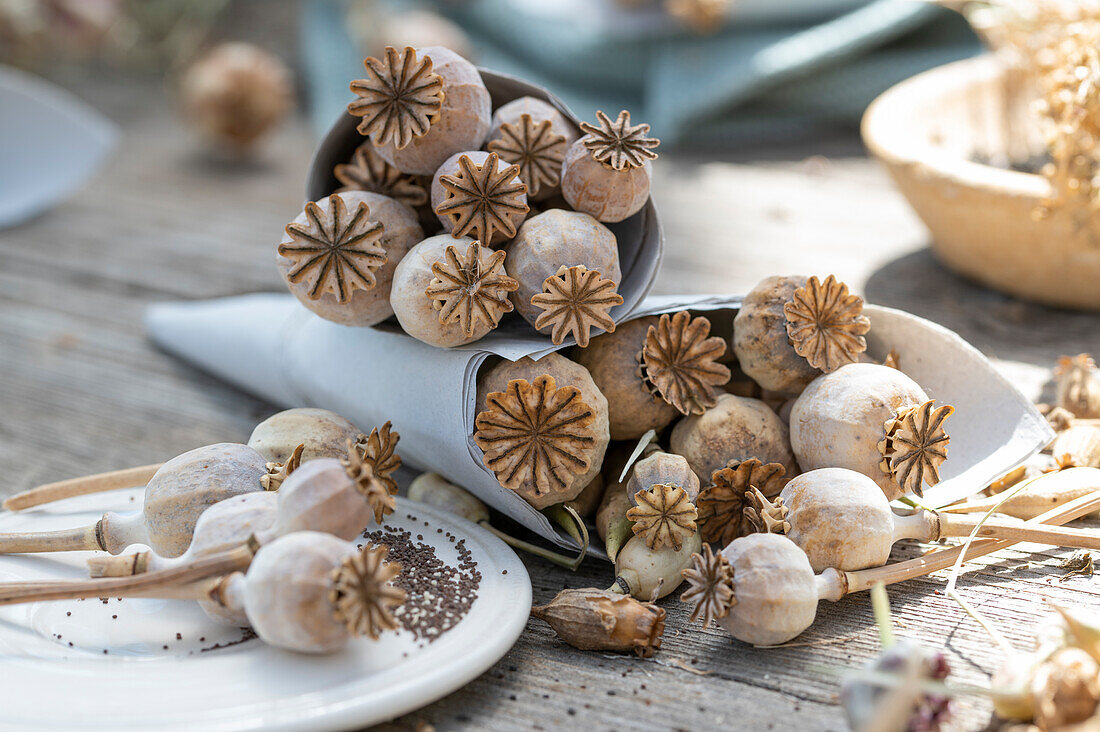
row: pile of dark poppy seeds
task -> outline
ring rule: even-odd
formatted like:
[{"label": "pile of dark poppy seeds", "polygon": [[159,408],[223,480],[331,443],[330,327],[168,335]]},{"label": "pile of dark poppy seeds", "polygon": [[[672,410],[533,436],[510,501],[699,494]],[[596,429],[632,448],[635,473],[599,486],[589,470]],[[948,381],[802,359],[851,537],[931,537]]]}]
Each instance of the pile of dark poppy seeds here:
[{"label": "pile of dark poppy seeds", "polygon": [[[362,535],[371,543],[388,547],[387,561],[399,562],[403,570],[393,581],[393,585],[407,591],[407,600],[394,611],[394,616],[415,639],[422,642],[420,647],[435,640],[463,619],[477,598],[482,576],[464,541],[446,531],[445,536],[455,546],[459,559],[457,566],[450,566],[437,556],[435,548],[423,542],[423,534],[417,534],[415,542],[410,531],[393,528],[382,528]],[[409,520],[417,521],[416,516],[406,515]],[[435,531],[444,535],[442,528]]]}]

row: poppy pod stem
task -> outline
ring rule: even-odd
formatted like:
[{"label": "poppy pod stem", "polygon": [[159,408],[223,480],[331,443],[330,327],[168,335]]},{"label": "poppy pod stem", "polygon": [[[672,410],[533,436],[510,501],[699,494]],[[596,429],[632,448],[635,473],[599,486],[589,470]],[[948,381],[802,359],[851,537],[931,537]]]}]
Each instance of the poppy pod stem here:
[{"label": "poppy pod stem", "polygon": [[145,485],[162,465],[160,464],[146,465],[96,474],[40,485],[9,497],[3,501],[3,509],[17,511],[68,498]]}]

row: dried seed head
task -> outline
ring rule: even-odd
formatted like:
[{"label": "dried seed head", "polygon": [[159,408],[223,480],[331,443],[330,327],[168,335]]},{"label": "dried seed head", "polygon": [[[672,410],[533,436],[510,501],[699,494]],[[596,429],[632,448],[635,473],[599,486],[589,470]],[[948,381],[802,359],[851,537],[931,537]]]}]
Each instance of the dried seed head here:
[{"label": "dried seed head", "polygon": [[460,256],[456,247],[452,245],[446,248],[445,261],[437,261],[432,266],[433,278],[425,292],[439,312],[439,322],[444,325],[458,322],[467,337],[473,337],[480,322],[491,329],[495,328],[504,314],[512,311],[513,306],[507,295],[519,288],[518,282],[504,273],[505,251],[491,251],[487,259],[483,258],[481,241],[474,241],[468,245],[465,254]]},{"label": "dried seed head", "polygon": [[400,53],[394,47],[386,47],[383,60],[371,57],[363,61],[368,77],[351,82],[350,89],[360,98],[348,105],[348,113],[363,118],[358,127],[360,133],[369,137],[374,145],[380,147],[392,141],[397,150],[405,149],[416,137],[424,136],[441,114],[444,96],[442,78],[433,72],[432,58],[426,56],[418,61],[414,48],[406,47]]},{"label": "dried seed head", "polygon": [[933,409],[934,399],[905,410],[884,424],[884,437],[877,446],[883,457],[880,466],[884,472],[893,477],[905,492],[911,492],[919,496],[923,496],[923,484],[934,485],[939,482],[938,467],[947,459],[947,447],[950,439],[942,424],[954,411],[954,407],[946,405]]},{"label": "dried seed head", "polygon": [[795,290],[791,300],[784,305],[787,334],[797,353],[804,358],[814,367],[829,373],[846,364],[855,362],[859,354],[866,350],[866,341],[863,335],[869,330],[870,320],[862,314],[863,299],[848,292],[848,286],[829,275],[823,283],[815,276],[810,277],[805,285]]},{"label": "dried seed head", "polygon": [[704,544],[702,553],[696,553],[692,555],[693,568],[682,570],[682,575],[689,585],[679,599],[683,602],[694,602],[695,606],[690,616],[692,623],[702,616],[704,628],[729,614],[731,607],[737,602],[733,587],[733,568],[722,553],[714,554],[709,544]]},{"label": "dried seed head", "polygon": [[710,486],[701,492],[698,499],[699,527],[704,541],[720,543],[723,547],[734,539],[754,531],[753,525],[743,512],[747,502],[746,495],[753,486],[759,488],[764,495],[776,495],[782,488],[786,471],[780,463],[764,463],[754,458],[743,461],[731,460],[726,467],[713,472]]},{"label": "dried seed head", "polygon": [[789,510],[783,503],[782,498],[778,497],[770,500],[753,486],[746,494],[746,499],[749,505],[744,508],[744,516],[746,520],[752,527],[755,533],[768,533],[785,534],[791,531],[791,524],[786,520]]},{"label": "dried seed head", "polygon": [[643,657],[650,657],[660,648],[666,612],[652,603],[641,602],[627,595],[596,589],[562,590],[548,605],[532,607],[531,615],[549,624],[564,641],[581,650],[620,651],[632,651]]},{"label": "dried seed head", "polygon": [[708,337],[711,325],[707,318],[700,316],[692,318],[688,311],[680,311],[671,317],[667,314],[662,315],[655,326],[650,326],[639,359],[638,375],[649,390],[673,406],[684,415],[700,414],[716,404],[718,388],[730,380],[731,371],[718,361],[725,353],[726,341],[718,337]]},{"label": "dried seed head", "polygon": [[378,478],[374,469],[373,463],[364,459],[355,444],[348,440],[347,445],[347,459],[341,461],[349,477],[354,482],[356,490],[365,498],[368,504],[374,512],[376,522],[381,523],[384,517],[394,511],[396,506],[395,500],[384,482]]},{"label": "dried seed head", "polygon": [[1093,418],[1100,417],[1100,381],[1096,377],[1097,369],[1094,359],[1086,352],[1073,357],[1065,356],[1061,357],[1054,371],[1056,383],[1057,405],[1079,418]]},{"label": "dried seed head", "polygon": [[1084,650],[1077,648],[1064,648],[1057,651],[1037,668],[1032,678],[1031,686],[1035,701],[1035,722],[1041,730],[1052,730],[1083,721],[1092,717],[1100,700],[1100,665]]},{"label": "dried seed head", "polygon": [[614,281],[601,277],[600,272],[579,265],[570,267],[562,266],[555,275],[544,279],[543,292],[531,297],[531,304],[542,309],[534,325],[537,330],[552,325],[551,339],[554,344],[560,345],[569,334],[575,335],[578,347],[585,348],[589,345],[591,328],[598,327],[609,333],[615,332],[616,324],[609,314],[610,308],[623,304],[623,298],[616,292],[617,286]]},{"label": "dried seed head", "polygon": [[500,126],[501,138],[490,141],[486,150],[499,154],[500,159],[519,166],[519,177],[528,185],[528,195],[535,196],[544,188],[553,188],[559,184],[562,164],[568,144],[566,137],[553,131],[551,119],[534,122],[530,114],[523,113],[518,123],[505,123]]},{"label": "dried seed head", "polygon": [[297,446],[285,463],[271,462],[266,463],[267,474],[261,477],[260,481],[264,491],[276,491],[290,474],[300,466],[305,445],[304,443]]},{"label": "dried seed head", "polygon": [[476,416],[474,440],[484,452],[484,464],[494,472],[502,486],[516,491],[530,486],[536,496],[552,492],[567,492],[578,477],[584,475],[590,468],[589,449],[597,442],[593,427],[595,413],[582,399],[580,390],[572,386],[558,387],[553,376],[541,375],[532,383],[522,379],[510,380],[505,391],[489,393],[486,398],[487,409]]},{"label": "dried seed head", "polygon": [[376,641],[382,631],[397,629],[397,623],[391,610],[405,601],[406,592],[388,583],[402,571],[399,563],[383,561],[389,549],[383,546],[377,547],[368,544],[363,550],[345,558],[339,567],[332,571],[329,598],[335,619],[346,626],[353,636],[365,635]]},{"label": "dried seed head", "polygon": [[638,504],[627,511],[626,515],[628,519],[634,522],[633,530],[635,535],[641,536],[649,549],[656,550],[668,545],[675,551],[679,551],[683,544],[684,540],[694,535],[697,531],[696,521],[697,511],[684,490],[677,486],[662,484],[655,484],[648,490],[639,492],[634,496]]},{"label": "dried seed head", "polygon": [[336,193],[355,191],[367,191],[386,196],[405,204],[411,208],[423,205],[428,201],[428,193],[424,185],[414,176],[403,173],[372,150],[370,142],[365,142],[357,148],[349,162],[336,165],[334,169],[334,176],[343,185]]},{"label": "dried seed head", "polygon": [[438,216],[448,218],[452,222],[451,235],[456,238],[468,235],[487,244],[494,242],[494,234],[500,233],[496,240],[513,238],[516,234],[516,223],[513,216],[526,214],[529,210],[526,200],[527,186],[520,180],[520,166],[510,165],[498,170],[498,155],[491,152],[481,165],[474,163],[468,155],[462,155],[458,161],[459,171],[458,175],[441,175],[439,181],[445,191],[445,199],[434,209]]},{"label": "dried seed head", "polygon": [[278,253],[291,261],[292,265],[286,275],[291,284],[306,280],[309,284],[307,296],[315,300],[330,292],[340,303],[347,303],[356,290],[370,291],[376,284],[375,270],[387,262],[386,250],[380,245],[384,228],[381,223],[370,219],[370,211],[366,203],[360,201],[354,212],[350,214],[342,197],[334,194],[328,197],[328,212],[315,202],[307,203],[305,209],[308,224],[289,223],[285,230],[291,241],[278,245]]},{"label": "dried seed head", "polygon": [[660,144],[659,140],[646,136],[650,128],[648,124],[630,125],[630,113],[623,109],[613,123],[602,110],[595,113],[599,122],[599,127],[586,122],[581,122],[579,127],[588,135],[582,139],[585,148],[589,150],[593,159],[610,168],[619,171],[642,167],[646,161],[656,159],[658,154],[653,150]]},{"label": "dried seed head", "polygon": [[718,31],[724,25],[734,0],[665,0],[664,5],[668,14],[686,25],[692,30],[700,34],[710,34]]},{"label": "dried seed head", "polygon": [[374,428],[369,435],[359,434],[356,440],[355,446],[362,461],[371,467],[376,478],[383,483],[390,494],[396,494],[398,489],[397,483],[392,477],[393,473],[401,466],[402,462],[400,457],[395,451],[401,435],[392,429],[392,422],[388,421],[380,428]]}]

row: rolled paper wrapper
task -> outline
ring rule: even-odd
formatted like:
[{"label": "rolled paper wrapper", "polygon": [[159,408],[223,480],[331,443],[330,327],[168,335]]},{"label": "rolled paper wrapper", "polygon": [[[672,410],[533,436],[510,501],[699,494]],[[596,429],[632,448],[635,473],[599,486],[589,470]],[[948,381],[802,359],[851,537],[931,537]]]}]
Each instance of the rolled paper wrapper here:
[{"label": "rolled paper wrapper", "polygon": [[[436,349],[414,340],[389,323],[373,328],[349,328],[326,321],[302,308],[291,295],[259,294],[202,302],[154,305],[147,314],[148,333],[159,346],[250,392],[284,407],[314,406],[337,411],[365,428],[391,419],[401,434],[401,455],[408,465],[442,474],[539,535],[562,546],[573,547],[573,542],[553,528],[547,519],[517,495],[501,486],[482,461],[482,453],[473,440],[478,373],[493,354],[512,360],[527,356],[537,359],[573,344],[554,345],[534,332],[513,335],[495,332],[481,341],[459,349]],[[957,407],[950,423],[949,457],[940,470],[941,482],[925,492],[925,503],[937,507],[974,493],[1049,443],[1054,433],[1029,400],[998,373],[982,354],[946,328],[901,311],[867,304],[863,312],[871,319],[867,354],[881,362],[890,349],[898,351],[903,369],[936,399]],[[651,296],[636,309],[633,318],[688,309],[708,316],[714,324],[713,333],[729,333],[741,300],[739,296]]]},{"label": "rolled paper wrapper", "polygon": [[[615,323],[629,318],[648,294],[658,273],[663,255],[663,231],[651,197],[642,210],[621,222],[604,224],[616,236],[622,277],[617,290],[624,303],[611,309],[610,313]],[[333,173],[335,166],[350,160],[355,149],[367,139],[356,130],[361,119],[345,112],[337,120],[323,139],[314,155],[307,178],[306,195],[308,200],[315,201],[326,197],[341,187]],[[493,109],[522,96],[531,96],[544,100],[553,106],[575,125],[579,125],[579,120],[559,99],[542,88],[519,79],[484,69],[478,69],[491,96]],[[531,327],[518,318],[507,318],[505,323],[516,331],[531,331]]]}]

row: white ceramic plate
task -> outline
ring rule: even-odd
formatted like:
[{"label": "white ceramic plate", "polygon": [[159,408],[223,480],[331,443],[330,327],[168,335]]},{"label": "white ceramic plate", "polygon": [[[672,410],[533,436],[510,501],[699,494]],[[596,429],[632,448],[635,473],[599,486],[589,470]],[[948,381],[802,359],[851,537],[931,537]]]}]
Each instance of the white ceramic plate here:
[{"label": "white ceramic plate", "polygon": [[[192,602],[133,599],[58,601],[0,608],[0,730],[57,727],[76,729],[240,730],[245,729],[347,729],[383,721],[426,705],[474,679],[505,654],[524,628],[531,603],[531,583],[522,563],[511,549],[479,526],[399,497],[396,509],[385,526],[410,531],[413,539],[433,546],[443,562],[456,567],[458,555],[446,532],[464,538],[481,575],[478,597],[463,620],[432,643],[417,642],[409,632],[387,633],[382,641],[352,640],[343,652],[324,656],[300,655],[275,649],[255,640],[209,651],[212,646],[241,640],[243,631],[214,624]],[[129,510],[141,505],[138,490],[71,499],[31,513],[0,513],[0,532],[65,528],[93,522],[106,510]],[[87,577],[84,562],[90,553],[0,556],[0,581],[31,579]]]}]

